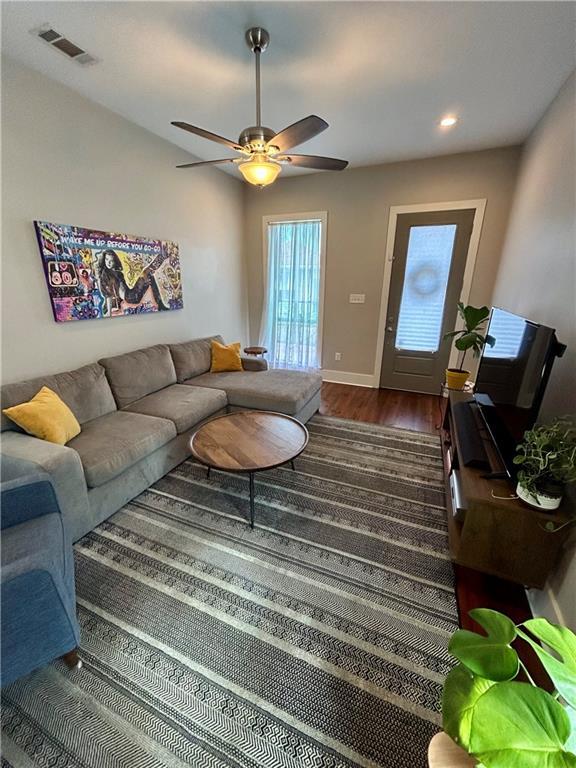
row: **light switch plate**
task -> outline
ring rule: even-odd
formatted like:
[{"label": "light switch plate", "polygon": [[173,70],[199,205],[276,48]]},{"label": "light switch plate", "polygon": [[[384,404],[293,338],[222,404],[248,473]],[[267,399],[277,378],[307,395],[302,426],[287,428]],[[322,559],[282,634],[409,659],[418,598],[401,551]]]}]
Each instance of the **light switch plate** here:
[{"label": "light switch plate", "polygon": [[357,294],[351,293],[349,296],[349,303],[358,304],[364,304],[365,302],[365,294]]}]

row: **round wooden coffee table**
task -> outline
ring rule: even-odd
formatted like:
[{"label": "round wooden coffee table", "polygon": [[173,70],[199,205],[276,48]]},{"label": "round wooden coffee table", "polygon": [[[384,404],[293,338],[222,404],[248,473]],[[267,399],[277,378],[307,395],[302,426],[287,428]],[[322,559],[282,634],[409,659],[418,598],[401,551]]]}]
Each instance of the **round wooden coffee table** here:
[{"label": "round wooden coffee table", "polygon": [[304,425],[292,417],[281,413],[261,411],[241,411],[216,417],[202,425],[191,437],[190,444],[192,455],[201,463],[208,467],[208,477],[212,468],[230,472],[248,473],[250,494],[250,526],[254,528],[254,473],[268,470],[290,462],[294,470],[294,460],[305,448],[308,442],[308,431]]}]

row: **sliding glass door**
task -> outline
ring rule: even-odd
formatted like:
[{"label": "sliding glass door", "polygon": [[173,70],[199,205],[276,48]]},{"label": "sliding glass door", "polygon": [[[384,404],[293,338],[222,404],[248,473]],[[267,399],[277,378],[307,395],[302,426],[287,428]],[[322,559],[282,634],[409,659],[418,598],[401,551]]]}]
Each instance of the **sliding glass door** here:
[{"label": "sliding glass door", "polygon": [[326,213],[289,217],[265,217],[264,223],[265,273],[265,296],[262,323],[261,342],[268,350],[268,360],[271,367],[284,368],[321,368],[321,343],[324,254]]}]

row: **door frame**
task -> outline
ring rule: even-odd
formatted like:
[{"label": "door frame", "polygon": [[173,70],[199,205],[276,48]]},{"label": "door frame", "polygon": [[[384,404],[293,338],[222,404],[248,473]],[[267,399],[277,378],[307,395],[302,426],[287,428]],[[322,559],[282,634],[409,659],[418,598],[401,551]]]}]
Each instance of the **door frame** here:
[{"label": "door frame", "polygon": [[[375,355],[374,378],[374,387],[379,389],[381,376],[386,328],[386,322],[393,263],[397,221],[398,216],[407,213],[413,213],[470,209],[475,209],[472,231],[466,258],[466,263],[459,300],[466,304],[469,298],[486,206],[486,199],[478,199],[447,202],[394,206],[390,207],[385,257],[385,261]],[[453,368],[457,362],[458,353],[453,345],[450,355],[448,366]],[[460,320],[458,316],[454,330],[460,326]]]},{"label": "door frame", "polygon": [[263,295],[262,310],[259,334],[259,340],[262,336],[269,293],[268,288],[268,224],[277,222],[286,223],[292,222],[296,223],[304,221],[321,220],[320,257],[320,270],[319,303],[317,337],[317,346],[318,358],[320,366],[318,370],[323,368],[323,339],[325,284],[327,237],[327,221],[328,215],[327,211],[314,211],[312,212],[304,212],[284,214],[267,214],[262,217],[263,268]]}]

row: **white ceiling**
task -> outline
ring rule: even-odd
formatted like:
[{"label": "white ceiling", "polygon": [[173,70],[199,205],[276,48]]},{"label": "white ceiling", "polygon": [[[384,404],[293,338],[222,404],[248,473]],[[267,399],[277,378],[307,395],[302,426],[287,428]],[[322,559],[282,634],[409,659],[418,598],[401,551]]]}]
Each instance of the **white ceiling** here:
[{"label": "white ceiling", "polygon": [[[203,159],[213,159],[234,154],[220,146],[185,133],[170,125],[171,120],[184,120],[235,140],[242,129],[254,123],[254,60],[244,41],[244,30],[253,25],[265,26],[271,34],[271,47],[262,57],[263,123],[277,130],[313,112],[330,122],[330,129],[298,149],[302,152],[342,157],[355,166],[499,146],[523,142],[576,64],[574,34],[576,3],[566,2],[351,2],[3,2],[3,52],[107,107]],[[95,66],[82,67],[32,36],[29,30],[47,23],[100,60]],[[461,120],[450,132],[437,127],[440,116],[455,112]]]}]

